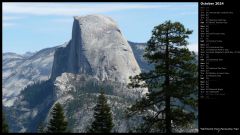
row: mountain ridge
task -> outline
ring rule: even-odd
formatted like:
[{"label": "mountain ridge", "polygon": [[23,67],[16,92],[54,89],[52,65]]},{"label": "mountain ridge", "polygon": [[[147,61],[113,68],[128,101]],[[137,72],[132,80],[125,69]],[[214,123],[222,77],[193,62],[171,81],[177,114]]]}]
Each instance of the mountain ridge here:
[{"label": "mountain ridge", "polygon": [[[145,93],[147,89],[131,89],[127,88],[127,83],[130,75],[135,75],[141,72],[140,68],[135,58],[134,51],[139,50],[135,54],[141,53],[141,51],[144,47],[133,49],[125,38],[115,23],[110,19],[103,16],[95,16],[90,16],[90,20],[100,19],[103,24],[102,28],[94,29],[89,27],[97,24],[90,24],[88,21],[89,18],[84,18],[79,22],[75,19],[73,27],[73,39],[64,45],[43,49],[37,52],[14,67],[13,72],[15,74],[4,81],[3,86],[5,94],[5,108],[10,114],[6,116],[13,124],[9,126],[15,131],[20,132],[35,132],[39,122],[47,122],[49,119],[49,113],[56,102],[61,102],[68,118],[71,122],[70,126],[73,132],[86,132],[87,123],[91,123],[92,119],[93,110],[100,87],[105,88],[108,101],[111,105],[113,110],[113,119],[116,126],[114,130],[118,132],[127,132],[129,127],[126,125],[125,114],[126,108],[130,106],[134,101]],[[112,25],[109,27],[104,25],[106,20]],[[79,32],[82,30],[90,32],[85,35]],[[130,121],[130,126],[136,124],[135,120]],[[12,96],[10,92],[15,92],[12,100],[8,95]],[[15,87],[22,88],[22,90],[15,91]],[[13,89],[6,92],[7,88]],[[87,38],[92,37],[94,40]],[[79,118],[79,113],[82,116]],[[131,45],[137,45],[132,43]],[[55,72],[57,69],[57,75]]]},{"label": "mountain ridge", "polygon": [[[124,36],[122,34],[114,21],[108,17],[101,15],[88,15],[86,16],[74,17],[72,32],[72,38],[68,45],[64,48],[57,50],[55,54],[55,60],[53,64],[51,79],[55,79],[58,75],[59,77],[63,72],[76,73],[80,73],[92,75],[100,80],[111,79],[111,80],[124,81],[126,84],[129,80],[128,76],[139,74],[141,71],[136,61],[132,50]],[[66,64],[61,64],[63,59]],[[61,67],[60,72],[58,67]]]}]

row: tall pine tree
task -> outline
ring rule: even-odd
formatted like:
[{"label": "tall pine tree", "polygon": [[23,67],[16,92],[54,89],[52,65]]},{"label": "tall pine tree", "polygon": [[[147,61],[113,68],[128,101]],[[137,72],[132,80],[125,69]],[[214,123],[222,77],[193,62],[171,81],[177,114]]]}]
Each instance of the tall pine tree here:
[{"label": "tall pine tree", "polygon": [[7,122],[5,121],[5,117],[3,112],[2,114],[2,133],[8,133],[9,131]]},{"label": "tall pine tree", "polygon": [[110,133],[114,125],[112,121],[112,114],[110,108],[107,103],[107,100],[104,94],[103,90],[101,90],[101,92],[98,98],[98,100],[97,104],[94,109],[94,120],[89,130],[92,133]]},{"label": "tall pine tree", "polygon": [[51,113],[52,117],[50,120],[47,131],[49,133],[62,133],[67,132],[67,126],[68,124],[65,118],[63,109],[61,105],[59,104],[61,103],[56,103]]},{"label": "tall pine tree", "polygon": [[136,113],[145,113],[150,111],[148,110],[153,110],[155,112],[148,115],[144,118],[146,121],[145,125],[142,127],[145,132],[151,132],[154,128],[159,130],[154,130],[156,131],[169,133],[173,132],[173,128],[180,128],[187,127],[192,124],[195,118],[194,111],[196,111],[197,103],[197,67],[196,56],[194,52],[190,52],[186,46],[188,45],[187,39],[192,32],[184,27],[181,23],[177,22],[166,21],[166,22],[157,26],[153,29],[151,38],[147,43],[144,56],[148,62],[153,64],[155,68],[147,73],[142,73],[133,77],[130,77],[131,82],[129,83],[129,87],[135,88],[140,87],[146,87],[149,89],[149,93],[135,104],[129,109],[129,117]]}]

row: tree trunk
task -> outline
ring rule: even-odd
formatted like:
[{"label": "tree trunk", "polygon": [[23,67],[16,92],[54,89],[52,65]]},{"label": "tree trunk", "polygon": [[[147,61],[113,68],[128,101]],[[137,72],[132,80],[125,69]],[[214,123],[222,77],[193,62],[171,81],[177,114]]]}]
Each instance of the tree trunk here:
[{"label": "tree trunk", "polygon": [[170,81],[169,78],[169,46],[168,35],[168,31],[166,34],[167,43],[166,41],[166,68],[165,83],[167,89],[165,91],[165,97],[166,95],[165,103],[166,101],[165,108],[166,117],[165,119],[166,129],[166,133],[171,133],[171,118],[170,103],[170,96],[169,92],[170,93],[168,88],[169,88]]}]

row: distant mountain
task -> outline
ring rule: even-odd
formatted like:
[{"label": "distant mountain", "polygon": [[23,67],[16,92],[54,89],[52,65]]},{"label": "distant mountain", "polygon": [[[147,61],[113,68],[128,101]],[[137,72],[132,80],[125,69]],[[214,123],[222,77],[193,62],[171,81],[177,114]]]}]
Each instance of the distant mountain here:
[{"label": "distant mountain", "polygon": [[143,57],[145,48],[146,48],[147,44],[145,43],[136,43],[129,41],[128,42],[132,49],[135,57],[140,67],[142,72],[146,72],[152,69],[153,69],[153,65],[147,62],[147,60]]},{"label": "distant mountain", "polygon": [[[14,53],[9,52],[5,53],[3,53],[3,66],[2,70],[3,74],[3,86],[2,84],[3,92],[3,104],[6,106],[12,106],[14,102],[20,93],[26,86],[34,83],[35,82],[46,80],[50,78],[52,70],[53,60],[54,54],[57,49],[60,50],[64,48],[66,48],[68,43],[65,43],[62,45],[50,48],[43,49],[34,53],[30,52],[26,52],[26,53],[22,55]],[[143,57],[144,49],[146,45],[145,43],[136,43],[129,41],[128,40],[128,44],[129,44],[131,48],[135,58],[142,72],[143,71],[147,71],[151,69],[153,67],[148,63],[146,61]],[[63,59],[60,60],[63,61]]]},{"label": "distant mountain", "polygon": [[[132,49],[116,24],[111,18],[101,15],[87,15],[89,16],[74,17],[74,20],[72,32],[72,39],[66,47],[58,48],[55,53],[52,71],[51,79],[54,83],[56,92],[56,102],[60,102],[64,107],[68,116],[71,121],[71,129],[75,132],[86,132],[88,127],[92,120],[93,108],[95,105],[97,96],[101,87],[105,90],[108,98],[108,101],[111,106],[114,117],[113,117],[115,126],[114,130],[118,132],[127,132],[125,113],[126,108],[144,93],[145,93],[147,89],[131,89],[127,88],[127,84],[129,81],[129,76],[134,76],[142,72],[134,56]],[[73,106],[78,106],[74,108]]]},{"label": "distant mountain", "polygon": [[26,58],[28,58],[34,55],[36,52],[27,52],[22,55],[23,56]]},{"label": "distant mountain", "polygon": [[[136,125],[136,121],[124,120],[126,108],[130,106],[134,101],[147,91],[147,89],[130,89],[126,87],[129,80],[129,76],[133,76],[139,74],[141,70],[135,58],[134,54],[141,55],[141,51],[136,47],[132,50],[133,47],[138,45],[131,42],[131,47],[115,23],[111,18],[101,15],[87,15],[89,16],[74,17],[74,21],[72,33],[72,38],[67,44],[60,46],[44,49],[39,51],[34,54],[26,53],[30,55],[5,55],[13,61],[11,57],[19,59],[19,63],[12,66],[9,70],[9,75],[5,75],[3,86],[3,102],[8,113],[7,118],[12,123],[10,126],[13,131],[20,132],[35,132],[40,121],[48,121],[50,112],[52,107],[56,102],[60,102],[63,106],[71,124],[69,125],[73,132],[86,132],[86,128],[92,120],[93,109],[100,88],[104,88],[113,112],[114,124],[115,124],[114,131],[121,132],[126,132],[131,125]],[[133,50],[138,52],[133,53]],[[129,125],[129,123],[135,123]]]},{"label": "distant mountain", "polygon": [[11,73],[12,69],[19,65],[19,63],[25,60],[25,57],[22,56],[18,54],[14,53],[3,53],[3,65],[2,69],[3,75],[3,80],[5,80]]},{"label": "distant mountain", "polygon": [[22,90],[24,88],[28,85],[32,84],[39,81],[48,80],[50,76],[51,72],[54,55],[56,49],[60,47],[61,46],[56,46],[58,47],[55,47],[43,49],[33,54],[34,53],[27,53],[27,55],[21,55],[14,53],[3,53],[3,66],[2,70],[3,74],[3,86],[2,84],[3,94],[2,98],[3,100],[3,104],[6,106],[12,106],[14,102]]},{"label": "distant mountain", "polygon": [[22,59],[25,57],[23,56],[15,53],[9,52],[5,52],[7,53],[3,53],[3,60],[12,59]]},{"label": "distant mountain", "polygon": [[113,113],[114,132],[128,132],[131,127],[136,126],[142,122],[142,116],[137,116],[127,119],[126,114],[126,109],[147,92],[146,88],[131,89],[127,87],[129,80],[129,76],[133,76],[152,69],[153,65],[149,64],[143,57],[144,51],[146,44],[127,41],[123,34],[114,21],[109,17],[101,15],[89,15],[85,16],[74,17],[74,21],[72,31],[72,37],[69,42],[59,46],[43,49],[35,53],[25,53],[23,56],[15,53],[3,53],[3,103],[10,129],[14,132],[36,132],[37,128],[42,121],[45,125],[49,120],[52,107],[58,102],[63,106],[65,114],[69,122],[69,128],[73,133],[86,132],[88,128],[93,120],[93,111],[100,88],[104,88],[107,99]]}]

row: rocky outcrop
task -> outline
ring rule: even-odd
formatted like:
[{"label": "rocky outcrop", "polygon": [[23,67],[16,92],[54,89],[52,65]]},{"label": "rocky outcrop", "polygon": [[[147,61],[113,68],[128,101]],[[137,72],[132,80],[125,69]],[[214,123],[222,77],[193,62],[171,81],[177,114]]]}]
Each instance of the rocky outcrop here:
[{"label": "rocky outcrop", "polygon": [[72,73],[82,74],[86,74],[91,75],[100,80],[108,80],[126,83],[129,81],[129,77],[140,73],[141,72],[137,62],[136,61],[133,53],[131,48],[115,22],[111,18],[101,15],[88,15],[86,16],[74,17],[73,27],[72,32],[72,38],[68,45],[63,48],[59,48],[56,52],[54,56],[54,61],[52,71],[51,79],[55,80],[54,79],[58,76],[65,72]]},{"label": "rocky outcrop", "polygon": [[[126,87],[130,76],[138,75],[141,71],[133,52],[127,40],[126,40],[114,21],[108,17],[100,15],[87,15],[89,16],[74,17],[74,20],[71,40],[67,44],[53,48],[44,49],[23,60],[22,63],[16,66],[20,72],[13,72],[17,74],[10,77],[12,81],[8,79],[3,87],[10,86],[16,86],[20,83],[22,88],[34,82],[39,80],[44,82],[39,84],[37,83],[30,86],[23,90],[19,90],[18,94],[14,93],[17,100],[9,100],[14,106],[8,105],[4,107],[7,112],[17,112],[17,115],[11,113],[7,116],[11,124],[11,131],[22,132],[35,132],[39,122],[46,122],[49,118],[49,114],[54,103],[58,102],[62,104],[65,110],[68,120],[71,121],[69,125],[73,132],[85,132],[92,120],[93,111],[100,88],[104,88],[109,103],[112,108],[114,125],[114,131],[119,132],[127,132],[130,125],[136,125],[137,122],[133,120],[129,122],[125,118],[125,112],[127,108],[147,91],[147,89],[130,89]],[[47,79],[51,76],[49,81],[42,81]],[[12,84],[14,78],[17,83]],[[140,51],[136,54],[139,54],[143,51]],[[20,56],[13,56],[18,58]]]},{"label": "rocky outcrop", "polygon": [[18,97],[21,92],[26,86],[34,83],[35,82],[47,80],[50,78],[51,71],[54,57],[54,54],[55,50],[60,46],[55,46],[57,47],[47,48],[43,49],[31,55],[21,55],[13,53],[4,53],[3,56],[3,65],[2,69],[3,75],[3,82],[2,89],[3,94],[2,97],[3,105],[6,106],[11,106],[15,103],[14,102]]}]

